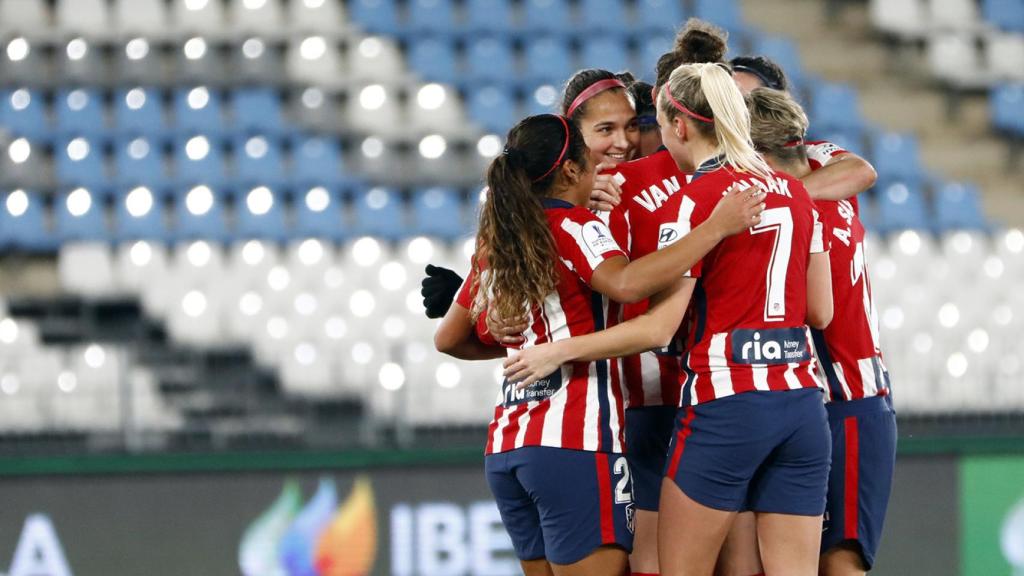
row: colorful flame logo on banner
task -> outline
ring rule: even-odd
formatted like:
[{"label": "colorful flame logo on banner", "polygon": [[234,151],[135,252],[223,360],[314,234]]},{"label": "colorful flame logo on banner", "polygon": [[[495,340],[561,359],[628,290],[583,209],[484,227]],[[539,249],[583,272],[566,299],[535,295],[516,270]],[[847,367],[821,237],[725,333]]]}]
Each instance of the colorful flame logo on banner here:
[{"label": "colorful flame logo on banner", "polygon": [[294,479],[286,481],[279,496],[245,531],[239,550],[239,565],[243,576],[363,576],[370,573],[376,553],[377,541],[376,515],[372,488],[368,478],[358,477],[345,502],[339,508],[335,484],[330,478],[322,478],[313,497],[303,507],[301,487]]}]

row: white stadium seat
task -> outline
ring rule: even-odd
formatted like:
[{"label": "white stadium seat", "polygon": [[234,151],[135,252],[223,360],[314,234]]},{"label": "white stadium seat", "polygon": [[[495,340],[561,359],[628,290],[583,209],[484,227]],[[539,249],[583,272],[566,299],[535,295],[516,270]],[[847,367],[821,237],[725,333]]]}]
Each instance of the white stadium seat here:
[{"label": "white stadium seat", "polygon": [[166,30],[169,18],[166,7],[166,3],[162,0],[115,0],[114,9],[118,30],[125,33],[147,35],[158,35]]},{"label": "white stadium seat", "polygon": [[230,5],[230,21],[232,26],[236,31],[248,33],[252,32],[270,35],[280,33],[283,28],[284,16],[280,0],[231,0]]},{"label": "white stadium seat", "polygon": [[167,318],[168,334],[177,342],[199,348],[215,348],[226,344],[224,324],[226,313],[223,309],[227,304],[217,291],[200,287],[191,287],[177,292]]},{"label": "white stadium seat", "polygon": [[225,18],[223,3],[217,0],[172,0],[173,28],[183,32],[213,33],[214,34],[222,32]]},{"label": "white stadium seat", "polygon": [[23,33],[30,33],[42,31],[49,27],[49,13],[46,0],[0,0],[0,31],[11,31]]},{"label": "white stadium seat", "polygon": [[331,36],[312,35],[292,39],[287,48],[286,61],[286,69],[291,80],[297,82],[303,82],[316,86],[340,86],[343,82],[345,69],[337,47]]},{"label": "white stadium seat", "polygon": [[116,291],[113,259],[107,244],[100,242],[64,244],[58,254],[58,272],[62,288],[68,292],[88,298],[96,298],[110,295]]},{"label": "white stadium seat", "polygon": [[871,21],[876,27],[884,32],[906,39],[918,38],[926,32],[927,28],[926,10],[922,0],[869,0],[869,13]]},{"label": "white stadium seat", "polygon": [[289,24],[291,29],[300,32],[317,32],[327,34],[335,34],[346,25],[346,21],[343,3],[323,0],[293,0],[289,3]]},{"label": "white stadium seat", "polygon": [[367,36],[360,38],[356,38],[349,44],[348,57],[348,70],[354,80],[366,82],[379,82],[387,84],[396,82],[406,73],[401,52],[395,42],[389,38],[376,36]]},{"label": "white stadium seat", "polygon": [[295,397],[316,400],[330,399],[338,396],[343,389],[335,383],[330,356],[326,350],[320,348],[312,341],[297,341],[288,353],[283,357],[279,372],[283,391],[287,394]]},{"label": "white stadium seat", "polygon": [[1017,33],[1008,33],[994,32],[986,35],[986,62],[988,70],[994,80],[1013,81],[1024,81],[1024,35]]},{"label": "white stadium seat", "polygon": [[58,0],[56,8],[56,24],[61,30],[95,37],[110,35],[112,31],[110,14],[106,0]]},{"label": "white stadium seat", "polygon": [[971,31],[979,28],[979,14],[976,0],[929,0],[929,25],[933,28],[964,31]]}]

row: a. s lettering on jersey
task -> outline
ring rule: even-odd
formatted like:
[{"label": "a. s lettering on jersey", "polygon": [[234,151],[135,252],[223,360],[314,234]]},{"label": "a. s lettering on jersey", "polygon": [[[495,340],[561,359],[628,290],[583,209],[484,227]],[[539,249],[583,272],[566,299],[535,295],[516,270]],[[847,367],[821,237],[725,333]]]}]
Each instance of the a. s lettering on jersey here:
[{"label": "a. s lettering on jersey", "polygon": [[732,350],[732,359],[734,363],[749,364],[777,364],[806,362],[811,359],[806,333],[802,327],[793,327],[774,329],[738,329],[731,332]]}]

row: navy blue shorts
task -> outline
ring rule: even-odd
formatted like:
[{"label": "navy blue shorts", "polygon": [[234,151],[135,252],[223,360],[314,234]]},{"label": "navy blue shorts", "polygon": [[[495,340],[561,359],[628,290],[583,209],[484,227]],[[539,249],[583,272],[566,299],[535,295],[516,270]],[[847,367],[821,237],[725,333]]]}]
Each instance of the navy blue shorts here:
[{"label": "navy blue shorts", "polygon": [[679,409],[665,475],[673,480],[686,495],[704,506],[727,511],[751,511],[813,516],[824,513],[831,447],[821,389],[802,389],[786,391],[751,391]]},{"label": "navy blue shorts", "polygon": [[651,406],[632,408],[625,410],[627,457],[633,476],[634,499],[637,509],[649,511],[658,511],[662,480],[664,476],[665,464],[678,410],[676,406]]},{"label": "navy blue shorts", "polygon": [[585,558],[602,545],[616,545],[628,552],[632,551],[634,514],[629,466],[624,455],[533,446],[485,456],[485,469],[487,480],[518,558],[522,560],[546,559],[555,564],[572,564]]},{"label": "navy blue shorts", "polygon": [[827,506],[821,544],[822,553],[845,541],[857,542],[867,569],[872,568],[881,537],[893,479],[897,439],[896,419],[889,397],[874,397],[853,401],[829,403],[826,407],[832,434],[832,465],[829,478]]}]

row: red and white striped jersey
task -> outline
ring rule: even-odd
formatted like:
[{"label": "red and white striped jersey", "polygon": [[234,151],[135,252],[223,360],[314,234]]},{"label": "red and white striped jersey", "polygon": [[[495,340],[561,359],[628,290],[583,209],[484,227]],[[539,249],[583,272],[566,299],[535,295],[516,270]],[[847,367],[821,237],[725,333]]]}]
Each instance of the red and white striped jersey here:
[{"label": "red and white striped jersey", "polygon": [[[624,444],[622,390],[615,375],[616,360],[564,364],[554,373],[523,390],[517,390],[514,382],[504,382],[497,399],[493,419],[488,429],[487,454],[503,452],[527,446],[542,446],[601,452],[622,452]],[[543,305],[531,311],[532,324],[523,334],[525,341],[519,349],[591,333],[605,328],[608,300],[589,286],[595,269],[608,258],[626,255],[613,238],[606,224],[587,210],[559,200],[546,199],[545,209],[559,256],[557,289],[546,297]]]},{"label": "red and white striped jersey", "polygon": [[[864,245],[865,229],[859,218],[859,202],[855,198],[839,201],[815,201],[816,207],[821,215],[825,233],[831,240],[830,259],[834,308],[833,320],[824,331],[813,330],[814,344],[826,384],[826,397],[828,401],[845,401],[877,396],[886,396],[889,392],[889,377],[883,362],[880,348],[877,312],[873,302]],[[829,156],[846,152],[833,144]],[[812,168],[817,169],[824,163],[812,161]]]},{"label": "red and white striped jersey", "polygon": [[661,226],[664,240],[672,242],[706,220],[730,185],[759,186],[767,191],[761,224],[724,240],[689,272],[698,279],[693,298],[694,317],[683,365],[681,405],[693,405],[744,392],[821,387],[815,373],[810,331],[806,325],[807,297],[807,268],[811,254],[827,250],[816,211],[801,182],[779,171],[766,181],[746,173],[739,173],[727,168],[715,168],[716,159],[702,166],[685,189],[669,200],[670,215]]},{"label": "red and white striped jersey", "polygon": [[[688,176],[681,172],[668,151],[663,149],[646,157],[620,164],[608,171],[623,190],[622,202],[609,214],[609,226],[616,241],[628,251],[630,259],[634,260],[656,251],[659,246],[659,232],[662,221],[661,210],[672,196],[686,184]],[[627,408],[668,405],[678,406],[680,394],[679,376],[680,372],[681,343],[678,339],[664,349],[621,358],[619,362],[621,380],[625,389]],[[649,306],[648,299],[634,304],[614,305],[610,315],[617,322],[629,320],[646,312]]]}]

